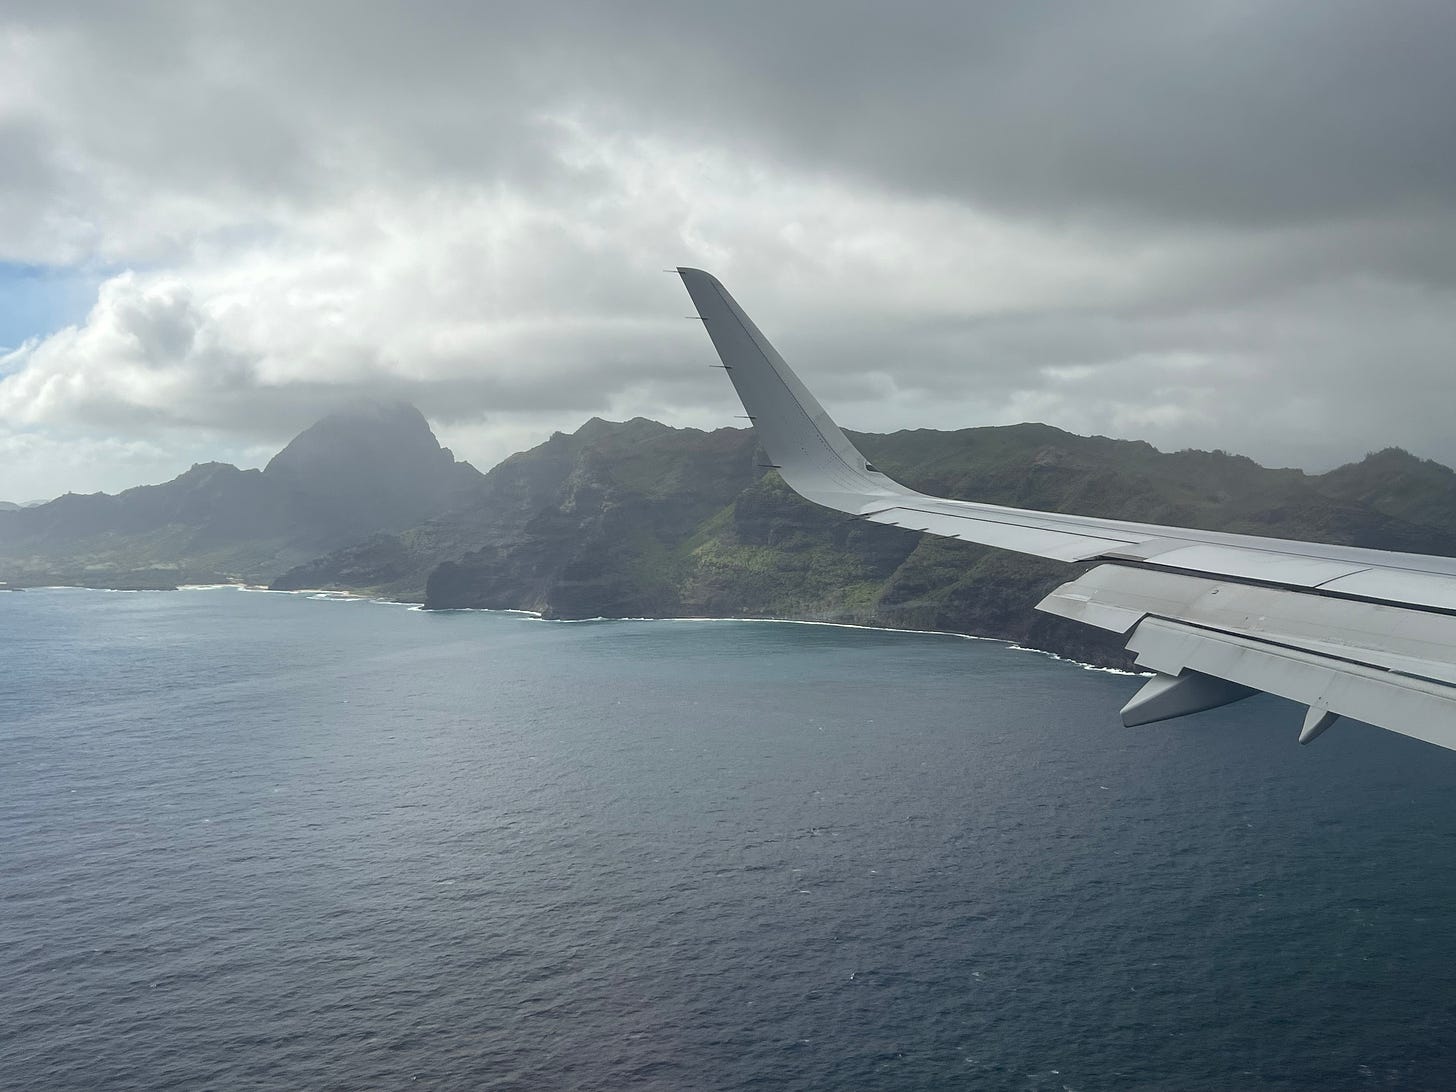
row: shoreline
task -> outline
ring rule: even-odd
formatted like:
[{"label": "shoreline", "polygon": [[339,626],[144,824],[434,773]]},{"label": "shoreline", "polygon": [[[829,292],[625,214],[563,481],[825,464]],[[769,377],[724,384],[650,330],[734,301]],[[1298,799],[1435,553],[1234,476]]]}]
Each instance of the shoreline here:
[{"label": "shoreline", "polygon": [[429,614],[474,613],[512,615],[546,623],[569,625],[633,622],[671,623],[679,622],[745,623],[814,626],[997,643],[1011,651],[1035,654],[1088,671],[1130,677],[1146,677],[1149,673],[1089,664],[1051,651],[1020,644],[1013,640],[942,630],[929,630],[805,619],[731,616],[598,616],[587,618],[546,618],[540,612],[517,608],[452,607],[427,610],[423,604],[380,596],[327,588],[275,589],[262,585],[240,582],[199,584],[180,584],[171,588],[125,589],[70,585],[32,586],[35,591],[79,590],[138,593],[147,591],[170,592],[233,590],[243,592],[298,596],[318,601],[371,602]]},{"label": "shoreline", "polygon": [[930,630],[806,619],[734,616],[598,616],[587,618],[546,618],[540,612],[519,608],[450,607],[427,610],[422,604],[332,589],[275,589],[243,584],[181,585],[178,590],[210,590],[230,587],[245,591],[260,591],[272,594],[300,595],[317,600],[361,601],[406,607],[411,610],[435,614],[460,613],[480,613],[513,615],[547,623],[567,625],[633,622],[671,623],[677,622],[749,623],[814,626],[997,643],[1012,651],[1035,654],[1088,671],[1131,677],[1145,677],[1151,673],[1132,671],[1087,663],[1050,651],[1021,644],[1013,640],[944,630]]}]

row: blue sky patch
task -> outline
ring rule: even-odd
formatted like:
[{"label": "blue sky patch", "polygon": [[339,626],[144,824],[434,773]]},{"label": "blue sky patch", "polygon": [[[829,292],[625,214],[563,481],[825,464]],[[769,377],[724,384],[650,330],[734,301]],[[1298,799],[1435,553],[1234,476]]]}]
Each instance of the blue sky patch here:
[{"label": "blue sky patch", "polygon": [[29,338],[42,337],[66,326],[80,323],[94,304],[99,284],[108,274],[100,270],[0,262],[0,353],[17,347]]}]

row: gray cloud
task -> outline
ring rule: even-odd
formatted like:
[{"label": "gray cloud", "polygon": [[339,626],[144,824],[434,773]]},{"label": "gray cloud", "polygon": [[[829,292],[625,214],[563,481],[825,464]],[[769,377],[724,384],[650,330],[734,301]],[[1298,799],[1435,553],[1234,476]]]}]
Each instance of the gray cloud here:
[{"label": "gray cloud", "polygon": [[538,111],[593,112],[614,128],[702,136],[815,170],[854,171],[866,179],[1038,216],[1093,215],[1259,225],[1359,216],[1423,215],[1456,202],[1456,125],[1445,106],[1456,98],[1456,9],[1442,3],[1215,2],[1196,4],[794,4],[694,5],[657,3],[512,5],[432,4],[426,15],[408,5],[175,5],[36,8],[27,25],[54,53],[50,82],[63,83],[57,115],[84,126],[86,150],[106,163],[165,163],[176,183],[304,195],[349,184],[334,175],[343,158],[372,163],[391,177],[495,175],[546,182],[560,172],[534,124]]},{"label": "gray cloud", "polygon": [[[71,330],[47,330],[0,362],[0,412],[14,452],[0,495],[36,495],[41,453],[66,443],[130,443],[155,463],[272,442],[344,396],[364,391],[412,397],[482,462],[503,452],[488,436],[518,439],[590,414],[649,413],[696,425],[728,420],[730,398],[697,369],[709,350],[661,265],[699,263],[718,272],[850,425],[954,427],[1033,416],[1076,429],[1246,451],[1268,461],[1323,466],[1390,442],[1456,461],[1447,415],[1456,279],[1456,10],[1446,3],[1336,3],[845,5],[561,4],[14,5],[0,47],[0,261],[124,270],[107,281],[90,316]],[[122,485],[101,468],[78,488]]]}]

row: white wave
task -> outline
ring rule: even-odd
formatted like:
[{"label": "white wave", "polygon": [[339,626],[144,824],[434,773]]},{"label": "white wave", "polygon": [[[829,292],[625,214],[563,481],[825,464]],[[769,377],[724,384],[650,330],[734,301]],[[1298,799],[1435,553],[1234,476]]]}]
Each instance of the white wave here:
[{"label": "white wave", "polygon": [[1146,671],[1135,671],[1094,665],[1062,656],[1052,652],[1020,645],[1015,643],[1010,643],[1010,650],[1031,653],[1044,656],[1060,662],[1075,666],[1087,671],[1133,677],[1144,677],[1153,673]]},{"label": "white wave", "polygon": [[[468,613],[479,613],[522,616],[534,620],[545,620],[539,612],[510,608],[490,608],[453,607],[449,608],[433,608],[428,613],[435,614]],[[424,605],[416,605],[414,609],[425,610]]]},{"label": "white wave", "polygon": [[[842,629],[990,642],[1006,646],[1009,650],[1034,653],[1087,671],[1141,678],[1148,673],[1089,664],[1051,652],[1021,645],[1011,640],[954,632],[816,620],[751,617],[694,616],[655,617],[641,616],[599,616],[572,619],[546,618],[539,612],[515,608],[483,608],[459,607],[430,610],[431,614],[464,613],[480,613],[518,616],[528,619],[562,625],[618,623],[626,622],[643,623],[731,623],[817,626]],[[402,606],[411,611],[425,611],[425,605],[328,589],[301,589],[286,591],[247,585],[195,585],[188,588],[234,587],[241,590],[305,596],[311,599],[337,601],[360,601]]]}]

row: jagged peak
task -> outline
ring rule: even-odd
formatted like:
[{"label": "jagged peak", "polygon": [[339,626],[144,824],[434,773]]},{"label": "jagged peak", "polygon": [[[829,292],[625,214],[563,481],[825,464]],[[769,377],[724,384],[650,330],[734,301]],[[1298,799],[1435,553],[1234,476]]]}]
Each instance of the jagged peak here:
[{"label": "jagged peak", "polygon": [[651,432],[659,432],[678,431],[663,423],[641,416],[637,416],[621,422],[610,421],[594,415],[581,425],[573,435],[577,438],[590,440],[609,435]]}]

